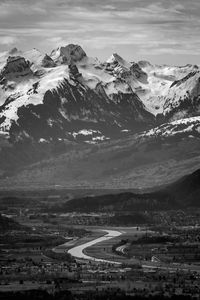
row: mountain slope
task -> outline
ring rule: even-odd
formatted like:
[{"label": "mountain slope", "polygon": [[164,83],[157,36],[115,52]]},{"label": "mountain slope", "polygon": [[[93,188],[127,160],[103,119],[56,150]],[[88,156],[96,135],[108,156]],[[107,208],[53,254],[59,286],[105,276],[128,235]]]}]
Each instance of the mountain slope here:
[{"label": "mountain slope", "polygon": [[35,187],[39,185],[61,185],[65,187],[76,185],[81,186],[130,187],[150,187],[163,184],[165,180],[169,182],[193,170],[198,162],[199,152],[200,119],[199,114],[199,67],[190,65],[182,67],[176,67],[152,65],[146,61],[134,62],[128,62],[115,52],[105,63],[89,57],[79,45],[70,44],[64,47],[60,47],[45,55],[36,49],[23,52],[14,48],[8,53],[3,53],[0,57],[0,175],[3,185],[14,183],[18,186],[31,184]]},{"label": "mountain slope", "polygon": [[190,73],[182,79],[176,81],[171,85],[168,93],[165,100],[164,109],[164,116],[170,120],[176,120],[182,118],[190,117],[192,116],[196,116],[200,114],[200,71],[195,71]]},{"label": "mountain slope", "polygon": [[13,220],[12,218],[9,218],[0,214],[0,233],[7,231],[14,230],[22,230],[22,231],[27,229],[26,227]]},{"label": "mountain slope", "polygon": [[[157,65],[153,65],[148,62],[140,61],[138,64],[143,71],[147,74],[147,84],[141,84],[136,88],[136,92],[147,108],[155,115],[160,114],[166,114],[165,110],[167,105],[166,102],[175,97],[172,94],[171,87],[178,81],[180,81],[190,73],[197,72],[199,69],[199,67],[195,65],[189,65],[178,67],[180,66],[167,66],[165,65],[161,66]],[[177,103],[181,100],[179,95],[180,91],[177,91]],[[176,94],[176,87],[173,88],[174,94]],[[188,88],[188,89],[190,93],[190,88]],[[186,90],[184,87],[185,92],[186,94]],[[190,116],[188,113],[188,117]]]},{"label": "mountain slope", "polygon": [[[49,159],[44,160],[29,167],[25,167],[22,171],[15,175],[1,181],[1,186],[30,187],[46,187],[57,186],[61,188],[81,187],[94,188],[150,188],[169,183],[195,170],[200,164],[200,156],[199,152],[200,138],[200,133],[198,129],[200,126],[200,118],[195,118],[181,121],[163,125],[155,129],[155,134],[153,130],[135,135],[130,134],[126,137],[112,141],[107,141],[101,144],[93,145],[85,145],[79,146]],[[181,124],[185,122],[184,126]]]},{"label": "mountain slope", "polygon": [[200,138],[200,116],[195,117],[187,118],[186,118],[171,122],[163,124],[148,131],[144,132],[145,133],[141,135],[145,137],[145,138],[149,137],[153,138],[154,137],[159,137],[167,140],[168,139],[182,138],[186,137],[192,138],[196,138],[194,137]]},{"label": "mountain slope", "polygon": [[182,203],[186,205],[187,206],[195,206],[200,207],[200,168],[193,173],[189,175],[185,176],[167,188],[167,192],[171,195],[172,195],[176,202]]},{"label": "mountain slope", "polygon": [[64,204],[53,208],[55,210],[65,212],[73,211],[84,212],[93,212],[97,211],[104,212],[126,212],[137,211],[156,210],[160,209],[162,210],[167,209],[195,207],[200,207],[200,169],[193,173],[182,178],[178,181],[170,185],[166,188],[149,193],[138,193],[126,192],[115,194],[105,194],[97,196],[91,196],[76,198],[68,201]]}]

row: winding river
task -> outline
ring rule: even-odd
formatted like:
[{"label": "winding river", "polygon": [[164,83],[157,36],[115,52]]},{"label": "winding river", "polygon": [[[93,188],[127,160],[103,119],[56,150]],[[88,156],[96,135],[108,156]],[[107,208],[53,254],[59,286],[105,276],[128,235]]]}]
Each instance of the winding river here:
[{"label": "winding river", "polygon": [[120,236],[122,233],[118,231],[112,230],[101,230],[107,233],[103,236],[99,238],[93,240],[81,245],[74,247],[69,250],[68,249],[68,253],[72,255],[73,257],[81,259],[91,260],[95,262],[101,262],[115,264],[122,264],[119,262],[106,260],[93,257],[87,255],[83,253],[83,250],[98,243],[109,240],[116,237]]}]

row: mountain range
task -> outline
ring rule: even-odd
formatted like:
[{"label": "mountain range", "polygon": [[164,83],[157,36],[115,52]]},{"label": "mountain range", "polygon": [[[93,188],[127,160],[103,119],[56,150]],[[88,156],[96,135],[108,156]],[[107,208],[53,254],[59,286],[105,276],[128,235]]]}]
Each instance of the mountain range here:
[{"label": "mountain range", "polygon": [[78,45],[71,44],[53,50],[48,54],[43,54],[37,49],[23,52],[15,48],[10,51],[0,54],[0,168],[1,186],[38,187],[55,186],[70,187],[74,186],[89,187],[121,187],[138,188],[151,187],[169,182],[196,169],[199,165],[200,127],[200,69],[198,65],[175,66],[153,65],[146,61],[128,62],[116,53],[102,63],[96,58],[88,57],[84,50]]}]

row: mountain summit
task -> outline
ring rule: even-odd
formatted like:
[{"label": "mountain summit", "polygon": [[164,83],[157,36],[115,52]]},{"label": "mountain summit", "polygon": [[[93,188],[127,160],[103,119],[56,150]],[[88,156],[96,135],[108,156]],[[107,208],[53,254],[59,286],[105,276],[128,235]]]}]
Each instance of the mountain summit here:
[{"label": "mountain summit", "polygon": [[60,47],[56,49],[51,52],[50,56],[54,62],[55,62],[58,64],[62,64],[62,63],[66,64],[70,64],[78,62],[82,60],[82,59],[86,57],[86,54],[84,50],[78,45],[70,44],[64,47]]}]

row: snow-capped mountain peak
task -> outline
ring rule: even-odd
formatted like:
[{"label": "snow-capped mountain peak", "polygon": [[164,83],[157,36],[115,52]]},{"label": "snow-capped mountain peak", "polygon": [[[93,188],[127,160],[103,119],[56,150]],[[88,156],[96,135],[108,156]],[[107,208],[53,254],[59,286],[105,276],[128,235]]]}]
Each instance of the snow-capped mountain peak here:
[{"label": "snow-capped mountain peak", "polygon": [[179,80],[174,81],[170,87],[168,92],[165,98],[164,111],[164,115],[170,120],[176,120],[182,118],[194,116],[199,115],[200,111],[200,70],[195,70],[191,72],[184,77]]},{"label": "snow-capped mountain peak", "polygon": [[[42,139],[49,141],[53,139],[77,139],[84,129],[88,132],[97,133],[106,139],[125,132],[137,132],[141,130],[150,128],[158,124],[154,115],[160,114],[159,122],[168,122],[170,118],[174,120],[199,114],[199,76],[198,66],[189,65],[182,67],[156,66],[146,62],[129,62],[115,53],[105,62],[101,62],[96,59],[88,57],[83,49],[78,45],[71,44],[53,50],[50,55],[44,54],[35,48],[31,50],[23,52],[14,48],[9,52],[0,55],[0,99],[1,103],[0,112],[0,132],[6,132],[14,137],[25,136],[38,141]],[[187,103],[187,113],[185,113],[186,108],[181,105]],[[37,126],[41,127],[36,133]]]},{"label": "snow-capped mountain peak", "polygon": [[60,64],[65,63],[63,64],[68,64],[75,63],[80,61],[85,57],[87,56],[84,50],[78,45],[70,44],[64,47],[60,47],[56,49],[51,52],[50,56],[55,63]]},{"label": "snow-capped mountain peak", "polygon": [[131,66],[131,64],[126,61],[120,56],[116,53],[114,53],[107,59],[106,63],[111,64],[117,64],[121,66],[122,67],[129,69]]},{"label": "snow-capped mountain peak", "polygon": [[0,82],[1,84],[5,84],[9,79],[12,79],[21,76],[25,76],[31,74],[30,63],[29,61],[25,60],[25,58],[20,56],[9,56],[4,67],[1,71],[0,76]]}]

